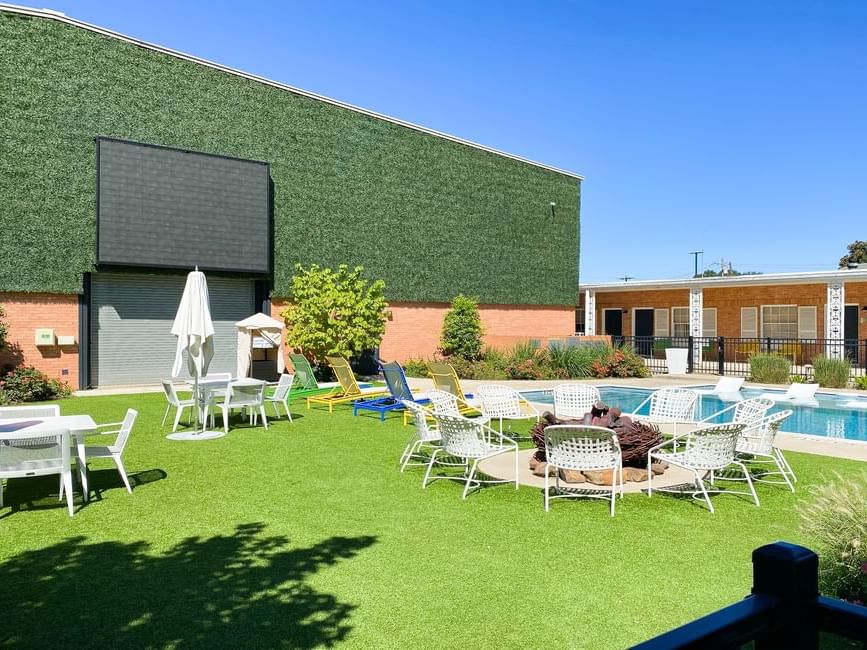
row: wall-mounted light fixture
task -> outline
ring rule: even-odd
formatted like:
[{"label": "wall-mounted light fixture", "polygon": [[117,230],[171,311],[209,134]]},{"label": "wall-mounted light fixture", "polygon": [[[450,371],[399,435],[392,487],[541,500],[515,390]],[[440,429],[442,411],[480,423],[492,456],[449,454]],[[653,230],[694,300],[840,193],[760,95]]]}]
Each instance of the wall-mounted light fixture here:
[{"label": "wall-mounted light fixture", "polygon": [[552,201],[551,200],[550,204],[552,219],[555,218],[555,212],[556,202]]}]

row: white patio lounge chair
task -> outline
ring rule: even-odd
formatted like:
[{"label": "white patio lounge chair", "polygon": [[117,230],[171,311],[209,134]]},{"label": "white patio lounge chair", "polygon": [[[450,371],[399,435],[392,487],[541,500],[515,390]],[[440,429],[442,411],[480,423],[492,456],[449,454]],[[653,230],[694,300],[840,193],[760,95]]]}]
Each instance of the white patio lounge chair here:
[{"label": "white patio lounge chair", "polygon": [[547,513],[551,499],[584,497],[607,499],[609,495],[603,490],[561,490],[560,486],[559,469],[570,470],[612,470],[612,480],[610,499],[610,514],[614,517],[615,499],[619,483],[621,499],[623,495],[623,475],[621,451],[616,434],[610,429],[594,426],[552,425],[545,428],[545,448],[548,465],[556,467],[553,496],[550,487],[550,472],[545,471],[544,506]]},{"label": "white patio lounge chair", "polygon": [[532,419],[538,422],[541,414],[535,408],[513,388],[503,385],[490,384],[478,386],[477,395],[480,402],[482,414],[490,420],[497,420],[499,424],[499,432],[503,433],[503,420],[517,420]]},{"label": "white patio lounge chair", "polygon": [[71,468],[70,435],[67,429],[28,432],[0,431],[0,508],[3,508],[3,479],[25,477],[52,475],[56,474],[60,476],[61,486],[60,499],[65,492],[69,516],[73,516],[72,476]]},{"label": "white patio lounge chair", "polygon": [[699,424],[715,422],[725,422],[722,418],[723,415],[730,412],[730,422],[743,424],[747,426],[751,426],[757,423],[766,415],[768,410],[774,406],[774,401],[766,398],[758,397],[740,401],[717,412],[701,420]]},{"label": "white patio lounge chair", "polygon": [[[752,481],[787,485],[791,491],[795,491],[793,481],[797,480],[782,452],[774,443],[776,435],[783,421],[792,414],[793,410],[784,410],[763,418],[753,426],[745,428],[738,440],[736,450],[738,459],[744,462],[761,463],[772,463],[776,465],[777,471],[764,471],[758,478],[753,476]],[[781,476],[783,480],[772,480],[765,477],[775,475]]]},{"label": "white patio lounge chair", "polygon": [[294,374],[289,374],[283,373],[280,377],[276,387],[272,395],[264,397],[264,402],[272,403],[277,419],[281,416],[278,408],[278,404],[282,404],[290,422],[292,422],[292,417],[289,408],[289,401],[291,388],[294,380]]},{"label": "white patio lounge chair", "polygon": [[815,397],[819,385],[818,383],[792,383],[788,388],[785,394],[781,395],[777,393],[763,393],[760,397],[767,398],[778,402],[785,401],[807,406],[814,406],[819,404]]},{"label": "white patio lounge chair", "polygon": [[[736,445],[745,426],[741,424],[721,424],[706,427],[689,432],[678,438],[671,439],[649,450],[648,455],[648,497],[653,493],[651,464],[655,460],[662,461],[694,472],[694,482],[697,488],[691,494],[694,498],[702,496],[712,514],[714,509],[709,496],[710,492],[729,494],[744,494],[752,496],[757,507],[759,502],[751,477],[745,465],[736,458]],[[749,488],[749,492],[709,489],[705,486],[705,478],[709,478],[713,486],[713,475],[732,465],[739,467]],[[670,488],[658,488],[657,491],[683,493],[681,490]],[[682,447],[679,451],[675,446],[675,442]]]},{"label": "white patio lounge chair", "polygon": [[[104,445],[95,445],[89,444],[85,446],[86,458],[111,458],[114,462],[127,491],[131,494],[132,490],[122,459],[123,452],[131,434],[138,412],[130,407],[127,411],[123,421],[98,425],[97,430],[88,436],[91,439],[97,436],[117,435],[113,443]],[[103,432],[102,428],[110,428]]]},{"label": "white patio lounge chair", "polygon": [[728,402],[732,402],[742,400],[741,390],[745,380],[743,377],[738,377],[722,376],[718,381],[716,385],[710,389],[704,389],[700,388],[692,389],[701,395],[716,395],[721,401]]},{"label": "white patio lounge chair", "polygon": [[[165,426],[165,422],[172,407],[176,407],[176,414],[172,430],[174,432],[176,431],[183,411],[184,409],[194,407],[197,401],[192,398],[183,400],[179,399],[173,383],[169,380],[161,380],[161,384],[168,403],[166,408],[161,426]],[[190,416],[188,413],[188,425],[190,422]]]},{"label": "white patio lounge chair", "polygon": [[[478,420],[471,419],[460,416],[433,414],[441,437],[441,446],[434,449],[429,462],[422,487],[426,487],[430,481],[441,478],[465,482],[462,498],[466,499],[471,487],[478,488],[484,483],[508,483],[511,479],[476,479],[476,472],[479,461],[504,453],[510,452],[514,454],[515,466],[515,489],[519,489],[518,476],[518,446],[516,442]],[[431,472],[440,452],[466,461],[463,476],[447,475],[431,476]]]},{"label": "white patio lounge chair", "polygon": [[590,411],[593,405],[600,400],[600,394],[598,388],[589,384],[568,383],[559,385],[553,388],[554,408],[554,414],[558,419],[581,418]]}]

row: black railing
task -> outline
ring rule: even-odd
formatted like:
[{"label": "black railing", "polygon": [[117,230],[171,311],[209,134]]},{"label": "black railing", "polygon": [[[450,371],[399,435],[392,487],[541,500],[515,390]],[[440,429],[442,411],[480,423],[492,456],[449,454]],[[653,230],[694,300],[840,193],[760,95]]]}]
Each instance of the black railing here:
[{"label": "black railing", "polygon": [[677,648],[737,648],[752,643],[755,650],[783,649],[814,650],[824,646],[828,635],[863,643],[854,646],[846,642],[836,647],[864,647],[863,642],[867,641],[867,608],[818,595],[818,557],[809,549],[784,542],[759,547],[753,553],[753,592],[743,600],[636,646],[639,650],[659,650]]},{"label": "black railing", "polygon": [[668,337],[640,336],[613,336],[613,343],[621,345],[628,345],[637,351],[653,374],[663,374],[669,371],[668,348],[678,348],[687,350],[687,373],[696,373],[741,376],[748,377],[750,373],[750,356],[760,353],[775,354],[788,359],[791,365],[791,374],[810,380],[813,374],[813,360],[820,356],[846,358],[851,362],[853,377],[867,375],[867,340],[811,339],[716,337],[673,336]]}]

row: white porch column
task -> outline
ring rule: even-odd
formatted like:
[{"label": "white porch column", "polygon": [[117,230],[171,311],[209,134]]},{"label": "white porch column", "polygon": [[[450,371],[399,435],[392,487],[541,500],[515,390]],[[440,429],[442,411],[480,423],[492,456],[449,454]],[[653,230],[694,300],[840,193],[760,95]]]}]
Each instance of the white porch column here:
[{"label": "white porch column", "polygon": [[842,359],[844,355],[844,330],[843,323],[845,299],[845,291],[843,282],[829,282],[827,286],[826,319],[825,335],[826,339],[826,357],[831,358]]},{"label": "white porch column", "polygon": [[584,302],[585,314],[585,335],[596,335],[596,319],[595,296],[595,292],[586,289]]},{"label": "white porch column", "polygon": [[703,331],[703,289],[700,287],[690,288],[689,307],[689,329],[690,335],[694,337],[693,348],[693,360],[695,364],[701,362],[702,343],[700,339]]}]

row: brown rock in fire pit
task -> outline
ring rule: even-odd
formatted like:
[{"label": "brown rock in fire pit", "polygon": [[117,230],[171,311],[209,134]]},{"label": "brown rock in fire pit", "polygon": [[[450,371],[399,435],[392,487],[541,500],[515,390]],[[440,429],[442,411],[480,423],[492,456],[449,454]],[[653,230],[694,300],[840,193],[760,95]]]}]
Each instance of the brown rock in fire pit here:
[{"label": "brown rock in fire pit", "polygon": [[623,478],[624,482],[630,481],[639,482],[647,481],[648,477],[648,473],[646,469],[642,469],[634,467],[623,467]]},{"label": "brown rock in fire pit", "polygon": [[576,470],[560,469],[560,479],[568,483],[582,483],[586,482],[586,478],[582,472]]},{"label": "brown rock in fire pit", "polygon": [[651,469],[654,475],[659,475],[663,474],[668,467],[668,463],[662,462],[651,463]]},{"label": "brown rock in fire pit", "polygon": [[547,471],[549,476],[555,476],[557,473],[557,468],[545,462],[540,462],[533,470],[532,468],[532,473],[537,476],[544,477]]},{"label": "brown rock in fire pit", "polygon": [[587,481],[596,485],[604,485],[608,486],[612,485],[613,479],[613,470],[586,471],[582,472],[587,480]]}]

